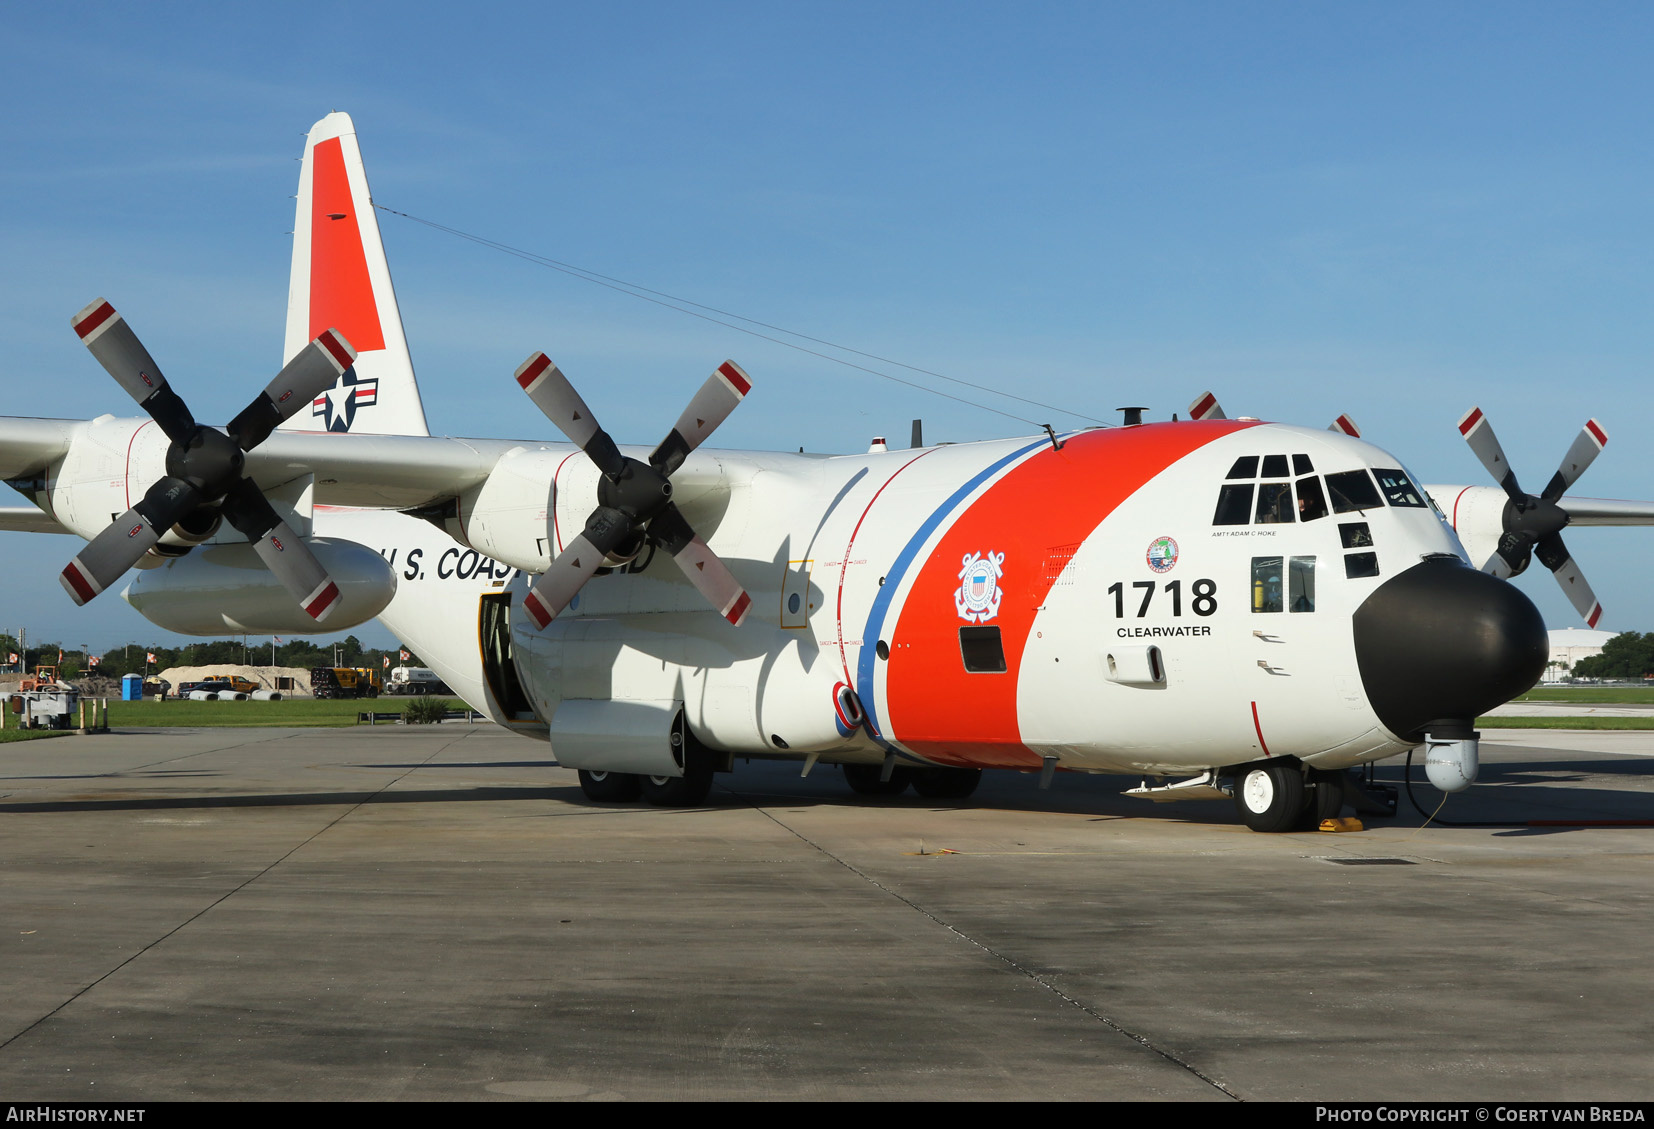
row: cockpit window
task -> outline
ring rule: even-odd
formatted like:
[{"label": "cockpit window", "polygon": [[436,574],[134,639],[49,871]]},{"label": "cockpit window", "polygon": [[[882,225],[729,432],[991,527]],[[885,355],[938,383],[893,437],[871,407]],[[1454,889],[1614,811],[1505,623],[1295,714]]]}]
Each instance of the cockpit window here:
[{"label": "cockpit window", "polygon": [[1258,524],[1290,523],[1295,520],[1290,483],[1280,483],[1262,483],[1258,488],[1256,518]]},{"label": "cockpit window", "polygon": [[1250,482],[1243,484],[1227,484],[1221,487],[1218,502],[1213,521],[1213,525],[1242,525],[1249,524],[1251,517],[1251,507],[1254,488]]},{"label": "cockpit window", "polygon": [[1294,475],[1304,475],[1312,473],[1314,469],[1310,458],[1305,454],[1293,454],[1293,471]]},{"label": "cockpit window", "polygon": [[1345,513],[1383,507],[1383,502],[1366,470],[1356,470],[1325,475],[1334,513]]},{"label": "cockpit window", "polygon": [[1252,612],[1257,613],[1273,613],[1283,611],[1282,557],[1253,557],[1252,562]]},{"label": "cockpit window", "polygon": [[1286,455],[1271,455],[1263,457],[1262,476],[1268,478],[1283,478],[1288,476],[1287,459]]},{"label": "cockpit window", "polygon": [[1368,523],[1364,522],[1339,523],[1339,527],[1342,547],[1346,549],[1354,548],[1371,547],[1373,542]]},{"label": "cockpit window", "polygon": [[1237,459],[1226,476],[1227,479],[1248,479],[1257,477],[1258,456],[1243,456]]},{"label": "cockpit window", "polygon": [[1423,499],[1422,492],[1415,488],[1406,474],[1398,469],[1375,469],[1374,473],[1381,489],[1392,506],[1405,507],[1425,508],[1427,504]]},{"label": "cockpit window", "polygon": [[1319,479],[1313,476],[1297,480],[1296,487],[1299,512],[1299,520],[1307,522],[1326,516],[1329,512]]},{"label": "cockpit window", "polygon": [[1289,596],[1288,609],[1293,613],[1315,611],[1315,575],[1316,557],[1290,557],[1289,574]]}]

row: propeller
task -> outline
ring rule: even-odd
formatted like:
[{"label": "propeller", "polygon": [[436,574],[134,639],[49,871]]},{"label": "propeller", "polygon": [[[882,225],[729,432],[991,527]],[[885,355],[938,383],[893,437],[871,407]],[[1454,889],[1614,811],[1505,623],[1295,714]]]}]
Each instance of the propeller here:
[{"label": "propeller", "polygon": [[1192,420],[1227,420],[1213,392],[1207,391],[1189,405],[1189,415]]},{"label": "propeller", "polygon": [[1458,423],[1460,433],[1509,498],[1503,512],[1503,532],[1495,552],[1484,566],[1484,571],[1504,579],[1522,573],[1535,553],[1543,565],[1552,571],[1568,598],[1590,627],[1597,626],[1603,609],[1561,539],[1561,531],[1571,519],[1557,502],[1601,452],[1609,437],[1596,418],[1588,420],[1567,451],[1560,466],[1539,496],[1523,493],[1490,424],[1479,407],[1471,409]]},{"label": "propeller", "polygon": [[601,473],[597,505],[582,531],[566,546],[525,597],[524,606],[540,630],[562,611],[607,558],[630,559],[646,541],[671,555],[689,580],[727,621],[739,627],[752,600],[725,565],[695,532],[672,501],[671,474],[730,415],[751,388],[750,378],[732,361],[725,361],[705,382],[669,433],[644,462],[623,456],[569,381],[544,353],[535,352],[516,371],[517,382],[552,423],[586,453]]},{"label": "propeller", "polygon": [[171,442],[166,455],[166,474],[151,486],[140,501],[96,536],[63,570],[59,580],[78,605],[84,605],[121,577],[170,530],[187,520],[196,531],[218,513],[253,544],[262,561],[318,623],[337,602],[339,590],[304,541],[278,515],[257,485],[243,474],[245,454],[263,442],[277,426],[331,387],[355,359],[355,351],[337,330],[328,329],[292,358],[268,385],[224,430],[199,425],[126,321],[101,297],[78,313],[70,323],[95,358],[156,422]]}]

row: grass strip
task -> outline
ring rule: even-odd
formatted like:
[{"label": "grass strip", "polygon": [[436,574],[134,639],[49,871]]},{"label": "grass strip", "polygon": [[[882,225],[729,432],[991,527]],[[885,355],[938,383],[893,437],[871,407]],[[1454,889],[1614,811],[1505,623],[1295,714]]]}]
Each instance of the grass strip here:
[{"label": "grass strip", "polygon": [[1537,687],[1521,695],[1517,700],[1524,701],[1570,703],[1568,704],[1608,703],[1654,704],[1654,689],[1636,686],[1608,687]]},{"label": "grass strip", "polygon": [[1654,730],[1654,717],[1535,717],[1487,716],[1478,719],[1475,726],[1479,729],[1552,729],[1575,730]]},{"label": "grass strip", "polygon": [[346,727],[356,725],[358,712],[400,712],[401,702],[386,703],[381,700],[322,700],[297,699],[276,702],[254,701],[233,702],[157,701],[128,702],[111,701],[109,705],[109,724],[115,728],[158,727]]},{"label": "grass strip", "polygon": [[[0,743],[6,743],[47,738],[66,736],[74,733],[74,730],[23,729],[9,728],[0,731]],[[8,726],[12,719],[8,717]]]}]

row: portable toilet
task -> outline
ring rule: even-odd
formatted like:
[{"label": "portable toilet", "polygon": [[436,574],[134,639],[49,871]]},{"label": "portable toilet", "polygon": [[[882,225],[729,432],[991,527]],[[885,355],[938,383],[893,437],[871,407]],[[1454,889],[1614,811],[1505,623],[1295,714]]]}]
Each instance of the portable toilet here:
[{"label": "portable toilet", "polygon": [[143,697],[143,678],[141,674],[133,674],[123,675],[121,683],[121,701],[141,701]]}]

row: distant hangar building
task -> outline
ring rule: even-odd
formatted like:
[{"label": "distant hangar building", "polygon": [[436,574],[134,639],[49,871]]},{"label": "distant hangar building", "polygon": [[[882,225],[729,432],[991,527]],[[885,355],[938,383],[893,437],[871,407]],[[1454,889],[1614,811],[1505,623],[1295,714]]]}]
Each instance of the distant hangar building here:
[{"label": "distant hangar building", "polygon": [[1570,677],[1574,665],[1584,659],[1601,653],[1606,643],[1620,633],[1579,628],[1553,629],[1548,632],[1550,656],[1542,681],[1547,683],[1560,682]]}]

